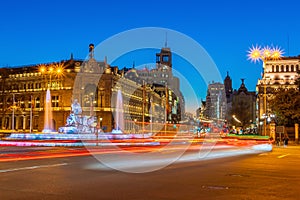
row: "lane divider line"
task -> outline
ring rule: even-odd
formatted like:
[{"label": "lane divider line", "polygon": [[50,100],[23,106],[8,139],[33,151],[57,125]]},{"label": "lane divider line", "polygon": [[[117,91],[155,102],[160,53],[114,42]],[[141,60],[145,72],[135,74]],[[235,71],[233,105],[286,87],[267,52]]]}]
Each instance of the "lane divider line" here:
[{"label": "lane divider line", "polygon": [[45,165],[31,166],[27,167],[17,168],[6,169],[0,170],[0,173],[12,172],[16,171],[27,170],[31,170],[41,168],[55,167],[68,165],[66,164],[68,163],[61,163],[59,164]]},{"label": "lane divider line", "polygon": [[277,156],[277,158],[281,159],[279,158],[283,158],[291,154],[283,154],[285,155]]}]

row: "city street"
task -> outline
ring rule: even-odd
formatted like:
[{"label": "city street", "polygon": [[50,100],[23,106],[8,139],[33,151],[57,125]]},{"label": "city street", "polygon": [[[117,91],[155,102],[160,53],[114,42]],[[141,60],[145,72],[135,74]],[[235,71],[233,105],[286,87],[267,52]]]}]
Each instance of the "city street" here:
[{"label": "city street", "polygon": [[[1,162],[0,169],[0,199],[272,199],[299,199],[298,191],[299,187],[300,176],[298,164],[300,157],[300,146],[288,146],[287,148],[281,147],[274,147],[272,152],[266,152],[258,154],[249,154],[215,159],[196,161],[187,161],[174,163],[162,169],[148,173],[127,173],[110,169],[100,164],[100,162],[91,156],[69,157],[8,162]],[[186,151],[185,155],[192,155],[190,151]]]}]

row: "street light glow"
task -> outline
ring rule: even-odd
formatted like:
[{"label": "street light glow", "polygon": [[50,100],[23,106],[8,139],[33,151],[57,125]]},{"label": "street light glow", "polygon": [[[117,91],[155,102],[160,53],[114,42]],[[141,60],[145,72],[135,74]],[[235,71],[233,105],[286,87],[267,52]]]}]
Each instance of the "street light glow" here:
[{"label": "street light glow", "polygon": [[46,66],[44,64],[41,64],[40,66],[39,64],[38,71],[43,74],[46,72]]},{"label": "street light glow", "polygon": [[64,63],[59,63],[55,65],[55,74],[57,77],[64,76],[64,72],[65,68],[63,64]]}]

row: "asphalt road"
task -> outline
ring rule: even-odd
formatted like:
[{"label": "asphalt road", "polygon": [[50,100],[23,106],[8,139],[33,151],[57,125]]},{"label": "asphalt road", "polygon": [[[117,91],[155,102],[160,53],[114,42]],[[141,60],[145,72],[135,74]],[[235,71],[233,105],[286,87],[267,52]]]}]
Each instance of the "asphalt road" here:
[{"label": "asphalt road", "polygon": [[[253,199],[257,200],[264,199],[300,199],[299,193],[300,171],[299,167],[300,155],[300,146],[290,146],[286,148],[274,147],[273,151],[259,154],[251,154],[215,159],[196,161],[186,160],[172,164],[159,170],[147,173],[127,173],[107,168],[100,164],[98,160],[91,156],[86,156],[7,162],[0,162],[0,200],[13,199],[131,199],[223,199]],[[187,151],[187,156],[194,155]]]}]

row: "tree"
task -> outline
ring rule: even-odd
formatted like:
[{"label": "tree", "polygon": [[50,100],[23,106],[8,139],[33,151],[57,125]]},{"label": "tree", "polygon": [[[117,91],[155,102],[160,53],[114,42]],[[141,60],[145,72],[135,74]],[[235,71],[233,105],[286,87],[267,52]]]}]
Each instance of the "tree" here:
[{"label": "tree", "polygon": [[294,123],[299,123],[300,119],[300,94],[299,90],[291,89],[280,89],[274,94],[274,98],[269,101],[269,104],[271,109],[274,113],[276,116],[277,121],[278,125],[294,126]]},{"label": "tree", "polygon": [[300,70],[297,71],[298,77],[296,81],[296,85],[298,86],[298,90],[300,91]]}]

